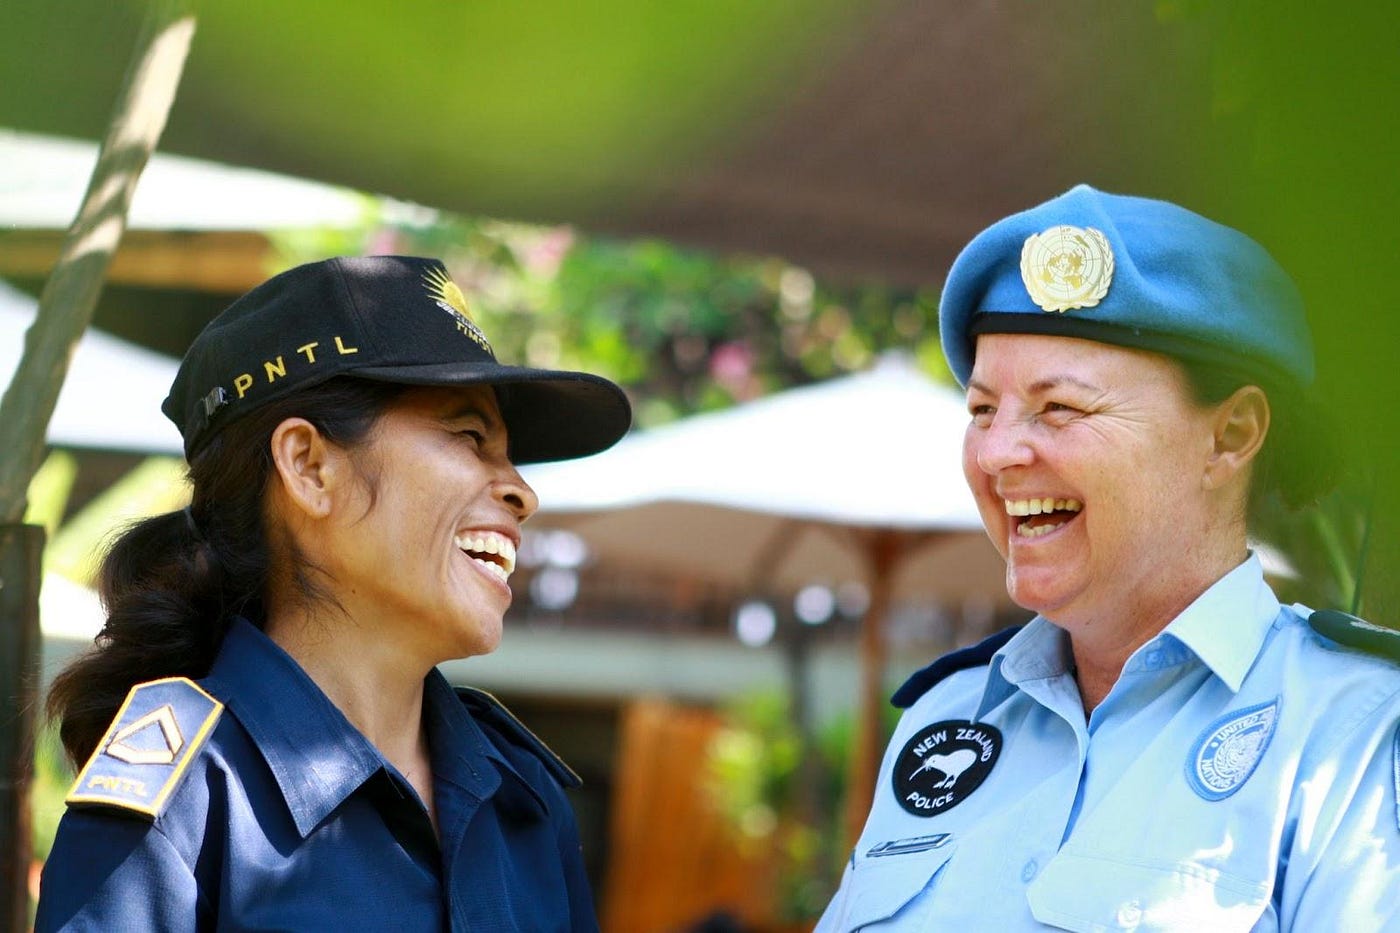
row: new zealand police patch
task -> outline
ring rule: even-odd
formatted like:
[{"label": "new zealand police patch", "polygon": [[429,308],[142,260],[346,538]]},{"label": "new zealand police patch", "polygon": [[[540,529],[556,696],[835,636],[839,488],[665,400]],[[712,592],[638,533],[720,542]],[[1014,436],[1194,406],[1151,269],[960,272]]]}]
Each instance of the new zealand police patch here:
[{"label": "new zealand police patch", "polygon": [[1275,729],[1280,701],[1276,699],[1228,714],[1208,726],[1197,740],[1187,764],[1187,776],[1193,790],[1204,799],[1213,801],[1223,799],[1235,793],[1250,777],[1267,749]]},{"label": "new zealand police patch", "polygon": [[973,793],[986,780],[1000,753],[1003,739],[998,729],[987,724],[960,720],[939,721],[917,732],[904,746],[895,762],[892,777],[892,789],[901,807],[915,816],[932,817],[955,806]]}]

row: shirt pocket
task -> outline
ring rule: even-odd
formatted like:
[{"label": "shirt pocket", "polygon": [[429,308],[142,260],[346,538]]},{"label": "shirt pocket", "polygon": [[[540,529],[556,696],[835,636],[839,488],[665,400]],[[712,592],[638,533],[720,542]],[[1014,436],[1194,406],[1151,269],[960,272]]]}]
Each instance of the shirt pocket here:
[{"label": "shirt pocket", "polygon": [[1212,933],[1262,933],[1279,929],[1272,905],[1272,879],[1251,879],[1190,862],[1147,862],[1065,850],[1054,858],[1027,891],[1032,914],[1039,921],[1065,930],[1101,933],[1120,931],[1191,933],[1208,930]]},{"label": "shirt pocket", "polygon": [[844,933],[851,931],[891,929],[897,924],[903,925],[918,913],[920,895],[931,888],[937,876],[952,855],[953,845],[947,845],[927,851],[885,856],[868,856],[858,859],[848,874],[837,923],[830,929]]}]

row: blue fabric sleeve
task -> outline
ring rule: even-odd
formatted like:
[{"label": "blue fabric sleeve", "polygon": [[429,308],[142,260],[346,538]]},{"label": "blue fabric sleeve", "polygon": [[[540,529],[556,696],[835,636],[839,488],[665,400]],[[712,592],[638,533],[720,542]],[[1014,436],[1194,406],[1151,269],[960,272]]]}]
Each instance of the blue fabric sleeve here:
[{"label": "blue fabric sleeve", "polygon": [[193,931],[208,926],[193,872],[168,839],[150,822],[94,811],[69,810],[62,820],[43,872],[35,932],[136,930],[149,931]]},{"label": "blue fabric sleeve", "polygon": [[[1316,788],[1316,830],[1309,839],[1296,838],[1284,870],[1279,914],[1284,930],[1400,930],[1400,814],[1397,805],[1400,781],[1400,735],[1393,717],[1386,728],[1362,728],[1336,747],[1331,756],[1338,761],[1367,762],[1364,768],[1338,766],[1332,783]],[[1392,718],[1396,711],[1393,703],[1387,711]]]}]

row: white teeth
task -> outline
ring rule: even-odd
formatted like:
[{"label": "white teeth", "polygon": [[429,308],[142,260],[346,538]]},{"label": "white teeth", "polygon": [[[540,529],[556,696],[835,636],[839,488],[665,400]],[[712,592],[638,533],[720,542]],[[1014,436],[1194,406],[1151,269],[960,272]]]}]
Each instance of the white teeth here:
[{"label": "white teeth", "polygon": [[1082,509],[1082,503],[1074,499],[1056,499],[1047,497],[1018,500],[1004,500],[1005,509],[1007,514],[1013,516],[1023,516],[1045,514],[1055,511],[1064,511],[1077,512]]},{"label": "white teeth", "polygon": [[[505,581],[514,570],[516,563],[516,548],[511,540],[498,532],[484,531],[461,534],[454,537],[454,544],[480,564],[490,569]],[[501,563],[477,558],[474,554],[492,554],[503,558]]]},{"label": "white teeth", "polygon": [[1064,522],[1034,527],[1024,524],[1016,526],[1015,532],[1018,536],[1028,538],[1035,538],[1046,534],[1063,526]]},{"label": "white teeth", "polygon": [[504,567],[493,562],[483,560],[476,558],[471,558],[478,564],[494,574],[504,582],[508,579],[509,573]]}]

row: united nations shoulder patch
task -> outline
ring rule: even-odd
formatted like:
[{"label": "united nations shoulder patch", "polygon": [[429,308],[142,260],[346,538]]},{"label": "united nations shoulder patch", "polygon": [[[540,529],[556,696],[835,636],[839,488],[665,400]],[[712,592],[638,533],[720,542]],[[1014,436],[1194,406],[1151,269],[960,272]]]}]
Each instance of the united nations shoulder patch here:
[{"label": "united nations shoulder patch", "polygon": [[917,732],[905,745],[895,762],[892,777],[892,789],[901,807],[913,815],[931,817],[955,806],[972,794],[988,776],[1000,753],[1002,742],[1001,732],[993,726],[962,720],[936,722]]},{"label": "united nations shoulder patch", "polygon": [[78,776],[65,801],[72,806],[110,806],[132,811],[151,818],[158,816],[221,715],[224,706],[187,678],[173,677],[135,685],[95,751]]},{"label": "united nations shoulder patch", "polygon": [[1188,779],[1194,791],[1205,800],[1221,800],[1235,793],[1250,777],[1267,749],[1275,729],[1280,701],[1276,698],[1271,701],[1230,713],[1208,726],[1198,739],[1188,760],[1186,771]]}]

